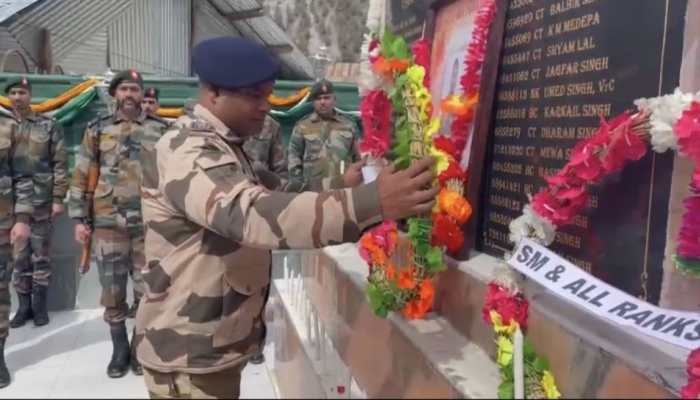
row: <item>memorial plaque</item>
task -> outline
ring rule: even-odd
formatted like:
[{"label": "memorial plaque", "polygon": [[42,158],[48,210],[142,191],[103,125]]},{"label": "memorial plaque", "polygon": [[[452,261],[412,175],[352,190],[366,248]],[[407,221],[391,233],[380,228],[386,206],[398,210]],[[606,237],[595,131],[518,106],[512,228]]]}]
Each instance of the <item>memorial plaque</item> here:
[{"label": "memorial plaque", "polygon": [[393,32],[404,37],[410,43],[420,38],[423,32],[423,26],[428,16],[431,0],[390,0],[388,4],[390,16],[390,24]]},{"label": "memorial plaque", "polygon": [[[543,176],[555,174],[567,161],[572,147],[580,140],[588,137],[598,128],[600,116],[609,119],[633,107],[634,99],[671,93],[678,84],[686,0],[511,0],[508,6],[494,112],[494,127],[491,138],[485,176],[480,248],[487,253],[499,256],[513,248],[508,239],[508,225],[528,201],[527,194],[535,194],[546,185]],[[661,283],[673,155],[659,155],[650,151],[642,160],[630,164],[592,189],[588,207],[573,225],[561,229],[551,248],[585,270],[627,292],[657,304]]]}]

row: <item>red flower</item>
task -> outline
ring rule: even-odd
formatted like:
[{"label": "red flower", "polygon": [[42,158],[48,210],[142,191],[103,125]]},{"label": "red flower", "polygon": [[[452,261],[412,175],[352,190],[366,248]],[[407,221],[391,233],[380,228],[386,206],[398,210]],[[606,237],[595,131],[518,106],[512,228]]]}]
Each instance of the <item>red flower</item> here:
[{"label": "red flower", "polygon": [[452,161],[449,164],[447,169],[441,173],[438,177],[439,183],[441,187],[445,187],[446,183],[451,180],[458,180],[465,183],[467,179],[467,173],[463,171],[459,165],[456,162]]},{"label": "red flower", "polygon": [[430,65],[430,42],[426,39],[419,39],[413,43],[411,48],[414,58],[414,62],[418,65],[423,66],[426,72],[424,78],[423,82],[425,87],[429,87],[430,83],[429,79]]},{"label": "red flower", "polygon": [[459,226],[450,219],[447,215],[441,213],[439,214],[435,214],[433,218],[433,223],[431,244],[435,246],[445,246],[450,253],[455,253],[460,249],[464,241],[463,233]]},{"label": "red flower", "polygon": [[674,126],[674,132],[678,138],[678,142],[681,152],[687,155],[696,162],[700,162],[700,102],[694,101],[689,108],[683,112],[682,117],[678,120]]},{"label": "red flower", "polygon": [[380,90],[373,90],[363,97],[360,105],[361,117],[364,133],[362,140],[359,145],[360,151],[366,153],[370,153],[373,157],[378,158],[382,157],[389,149],[391,138],[391,120],[392,106],[385,92]]},{"label": "red flower", "polygon": [[680,394],[682,399],[700,399],[700,379],[691,379],[686,385],[681,388]]},{"label": "red flower", "polygon": [[689,355],[687,359],[687,373],[690,378],[700,379],[700,348],[699,348],[692,351]]},{"label": "red flower", "polygon": [[[682,218],[681,227],[678,234],[678,246],[677,253],[684,258],[689,259],[700,259],[700,191],[694,184],[690,184],[690,196],[683,201],[686,210]],[[697,172],[700,167],[696,167]]]},{"label": "red flower", "polygon": [[452,141],[448,138],[444,136],[440,135],[441,136],[437,136],[433,139],[433,143],[436,148],[446,153],[453,158],[456,159],[458,158],[458,153],[457,149]]},{"label": "red flower", "polygon": [[558,226],[569,224],[580,212],[585,207],[588,197],[587,192],[581,188],[571,188],[556,194],[554,194],[548,190],[544,189],[535,195],[532,200],[532,205],[534,210],[537,214]]},{"label": "red flower", "polygon": [[482,310],[482,316],[485,322],[492,325],[490,314],[492,310],[498,313],[501,317],[504,325],[508,325],[514,320],[523,330],[527,329],[528,312],[529,304],[522,294],[513,295],[506,289],[494,283],[488,285],[484,306]]}]

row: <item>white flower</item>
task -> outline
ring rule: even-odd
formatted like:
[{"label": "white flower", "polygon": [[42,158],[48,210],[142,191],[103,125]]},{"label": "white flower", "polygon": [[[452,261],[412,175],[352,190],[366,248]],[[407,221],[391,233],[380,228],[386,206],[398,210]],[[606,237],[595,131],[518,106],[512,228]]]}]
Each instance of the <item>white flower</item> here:
[{"label": "white flower", "polygon": [[670,149],[677,150],[678,146],[677,140],[673,131],[673,126],[677,120],[681,117],[683,111],[695,100],[700,100],[700,93],[695,95],[691,94],[684,94],[678,87],[673,94],[658,97],[637,99],[634,103],[640,111],[646,111],[651,113],[650,118],[650,126],[651,144],[654,151],[661,153]]},{"label": "white flower", "polygon": [[512,221],[509,226],[510,231],[509,240],[517,245],[524,237],[535,241],[545,246],[547,246],[553,242],[556,235],[556,227],[550,222],[540,216],[532,210],[529,204],[524,207],[522,215]]}]

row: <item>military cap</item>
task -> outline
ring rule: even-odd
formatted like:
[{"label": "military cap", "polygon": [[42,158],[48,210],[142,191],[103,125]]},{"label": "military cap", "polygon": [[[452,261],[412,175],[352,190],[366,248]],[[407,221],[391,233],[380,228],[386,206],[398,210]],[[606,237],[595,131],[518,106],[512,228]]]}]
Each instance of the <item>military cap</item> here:
[{"label": "military cap", "polygon": [[317,97],[321,95],[331,94],[334,93],[333,86],[331,82],[325,79],[321,79],[313,85],[309,96],[310,100],[316,100]]},{"label": "military cap", "polygon": [[146,88],[144,94],[144,98],[148,97],[149,98],[153,98],[157,100],[159,99],[159,91],[157,88],[153,87],[148,87],[150,88]]},{"label": "military cap", "polygon": [[121,71],[114,76],[109,85],[108,93],[112,96],[114,96],[117,87],[120,83],[125,82],[130,82],[137,83],[143,90],[143,80],[141,74],[134,69],[129,70]]},{"label": "military cap", "polygon": [[9,92],[11,88],[19,86],[31,91],[31,86],[27,78],[23,76],[19,77],[9,78],[4,89],[6,94],[9,93]]},{"label": "military cap", "polygon": [[235,37],[225,36],[205,40],[198,44],[192,51],[192,64],[194,72],[199,76],[200,80],[219,88],[228,89],[236,89],[251,86],[276,79],[280,69],[280,65],[277,59],[262,46],[246,39]]}]

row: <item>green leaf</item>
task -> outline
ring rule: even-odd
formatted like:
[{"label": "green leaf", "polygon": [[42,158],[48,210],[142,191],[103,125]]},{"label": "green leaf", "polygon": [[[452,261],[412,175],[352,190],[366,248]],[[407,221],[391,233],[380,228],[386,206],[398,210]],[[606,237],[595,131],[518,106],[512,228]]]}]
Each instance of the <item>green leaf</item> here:
[{"label": "green leaf", "polygon": [[525,337],[523,343],[523,349],[524,359],[526,360],[530,359],[531,360],[535,359],[535,357],[537,357],[534,347],[531,342],[527,337]]},{"label": "green leaf", "polygon": [[549,363],[547,359],[542,357],[537,356],[533,364],[534,369],[540,373],[544,372],[545,370],[549,370]]},{"label": "green leaf", "polygon": [[504,381],[499,385],[498,390],[498,398],[501,399],[512,399],[514,396],[514,383],[511,381]]},{"label": "green leaf", "polygon": [[412,56],[409,48],[404,38],[400,37],[396,37],[392,44],[392,51],[393,57],[400,59],[408,59]]},{"label": "green leaf", "polygon": [[432,247],[425,256],[428,270],[429,273],[435,273],[439,272],[445,269],[443,261],[443,257],[442,250],[437,247]]},{"label": "green leaf", "polygon": [[393,58],[393,44],[395,40],[395,36],[389,29],[385,30],[385,31],[381,41],[381,45],[382,55],[386,58]]}]

